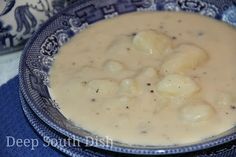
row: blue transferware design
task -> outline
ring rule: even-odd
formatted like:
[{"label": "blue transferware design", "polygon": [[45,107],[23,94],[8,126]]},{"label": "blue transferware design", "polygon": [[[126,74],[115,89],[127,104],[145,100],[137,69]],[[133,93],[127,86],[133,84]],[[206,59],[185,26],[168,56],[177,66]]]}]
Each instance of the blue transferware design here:
[{"label": "blue transferware design", "polygon": [[225,21],[231,24],[232,25],[236,26],[236,5],[229,7],[224,13],[222,17],[223,21]]},{"label": "blue transferware design", "polygon": [[[4,0],[6,1],[4,9],[0,12],[0,16],[7,14],[10,10],[11,12],[11,10],[14,6],[15,4],[15,0]],[[2,5],[3,5],[3,4],[2,3]]]},{"label": "blue transferware design", "polygon": [[[23,0],[19,1],[13,0],[2,0],[0,3],[2,10],[0,8],[0,55],[16,51],[22,49],[26,42],[32,35],[37,28],[44,22],[51,17],[60,11],[68,5],[68,2],[65,0]],[[13,18],[15,20],[8,20]],[[11,29],[5,29],[6,27]]]},{"label": "blue transferware design", "polygon": [[[75,126],[71,121],[66,119],[60,112],[57,104],[52,99],[48,90],[49,86],[49,78],[48,73],[49,71],[55,56],[62,45],[66,42],[75,34],[86,28],[90,25],[98,21],[114,17],[126,13],[138,11],[156,11],[160,10],[179,11],[194,12],[233,24],[235,23],[234,15],[235,11],[235,1],[227,0],[216,1],[212,0],[118,0],[79,0],[61,13],[52,18],[40,28],[27,44],[21,59],[20,68],[20,84],[21,90],[28,104],[37,115],[41,119],[48,125],[57,131],[64,135],[84,143],[92,144],[92,140],[87,140],[85,137],[101,138],[81,128]],[[95,146],[96,147],[117,152],[133,154],[150,154],[154,155],[161,154],[174,154],[194,151],[208,148],[222,144],[236,139],[236,128],[234,128],[216,137],[213,137],[206,139],[200,143],[194,143],[187,145],[154,146],[134,145],[129,145],[115,141],[113,146],[109,145],[104,145],[101,143]]]},{"label": "blue transferware design", "polygon": [[4,24],[1,20],[0,23],[0,47],[6,48],[5,47],[8,41],[9,43],[10,47],[11,46],[15,45],[13,43],[13,39],[14,39],[16,35],[12,35],[10,32],[12,28],[10,25],[8,25],[4,26]]},{"label": "blue transferware design", "polygon": [[[36,27],[37,23],[37,21],[33,14],[31,13],[28,6],[26,5],[22,6],[18,6],[15,10],[15,17],[17,24],[17,32],[21,32],[25,27],[25,30],[23,34],[26,35],[30,33],[31,29],[34,29]],[[29,22],[28,20],[29,18]]]}]

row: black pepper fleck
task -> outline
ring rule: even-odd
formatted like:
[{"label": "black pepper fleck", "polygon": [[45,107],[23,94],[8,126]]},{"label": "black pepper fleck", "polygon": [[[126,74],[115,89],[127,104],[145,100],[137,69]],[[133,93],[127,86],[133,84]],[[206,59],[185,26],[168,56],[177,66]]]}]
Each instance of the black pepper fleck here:
[{"label": "black pepper fleck", "polygon": [[97,89],[96,92],[97,94],[99,91],[99,89]]},{"label": "black pepper fleck", "polygon": [[151,83],[147,83],[147,86],[151,86]]},{"label": "black pepper fleck", "polygon": [[143,130],[142,132],[141,130],[141,134],[147,134],[147,131]]},{"label": "black pepper fleck", "polygon": [[231,106],[230,105],[231,109],[235,110],[236,108],[236,106],[232,105]]},{"label": "black pepper fleck", "polygon": [[175,40],[178,38],[174,36],[173,35],[172,39]]},{"label": "black pepper fleck", "polygon": [[150,93],[154,93],[154,90],[150,90]]},{"label": "black pepper fleck", "polygon": [[92,98],[91,101],[94,102],[97,100],[94,98]]},{"label": "black pepper fleck", "polygon": [[161,29],[165,28],[161,25],[161,26],[158,27]]},{"label": "black pepper fleck", "polygon": [[138,34],[136,33],[135,32],[130,35],[132,36],[136,36]]},{"label": "black pepper fleck", "polygon": [[203,36],[205,34],[202,32],[198,32],[197,36],[198,35],[199,36]]},{"label": "black pepper fleck", "polygon": [[100,115],[100,113],[98,112],[96,112],[96,115]]},{"label": "black pepper fleck", "polygon": [[183,21],[180,19],[176,22],[181,23]]},{"label": "black pepper fleck", "polygon": [[127,51],[130,51],[130,48],[127,48]]},{"label": "black pepper fleck", "polygon": [[86,81],[81,82],[81,83],[85,85],[89,82]]},{"label": "black pepper fleck", "polygon": [[74,62],[72,62],[72,65],[75,66],[77,64]]},{"label": "black pepper fleck", "polygon": [[129,109],[129,106],[126,106],[126,109]]},{"label": "black pepper fleck", "polygon": [[224,113],[227,115],[230,113],[226,112]]}]

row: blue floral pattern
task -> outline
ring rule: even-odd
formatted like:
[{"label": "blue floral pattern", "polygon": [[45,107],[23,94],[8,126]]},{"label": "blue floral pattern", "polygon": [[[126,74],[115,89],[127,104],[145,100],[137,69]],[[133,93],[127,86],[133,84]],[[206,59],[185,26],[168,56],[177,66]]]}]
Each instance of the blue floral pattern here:
[{"label": "blue floral pattern", "polygon": [[52,37],[47,38],[45,42],[43,44],[41,48],[41,52],[43,55],[52,56],[56,54],[58,52],[59,46],[57,38],[54,36],[50,36]]},{"label": "blue floral pattern", "polygon": [[[1,5],[5,5],[3,9],[4,10],[0,10],[0,54],[13,52],[20,49],[24,46],[26,42],[31,36],[38,27],[40,25],[47,19],[51,17],[57,13],[61,10],[66,7],[67,3],[66,4],[66,0],[43,0],[27,1],[23,2],[12,0],[6,0],[3,2],[1,2]],[[11,23],[11,19],[9,22],[8,18],[13,18],[16,20],[12,22]],[[38,14],[40,15],[41,18],[37,18]],[[10,29],[6,29],[6,27],[10,27]],[[41,17],[44,14],[45,17]],[[5,42],[9,40],[11,42]],[[4,25],[6,22],[6,26]],[[16,24],[13,23],[15,22]]]},{"label": "blue floral pattern", "polygon": [[222,20],[232,25],[236,26],[236,6],[232,6],[230,7],[225,11],[224,12],[222,16]]}]

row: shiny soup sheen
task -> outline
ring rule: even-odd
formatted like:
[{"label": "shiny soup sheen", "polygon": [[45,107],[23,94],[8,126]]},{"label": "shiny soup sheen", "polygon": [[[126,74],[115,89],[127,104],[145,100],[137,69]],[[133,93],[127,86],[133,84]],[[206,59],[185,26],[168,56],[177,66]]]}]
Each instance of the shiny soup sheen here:
[{"label": "shiny soup sheen", "polygon": [[104,20],[90,26],[81,32],[60,49],[50,72],[51,94],[59,105],[61,113],[77,125],[99,136],[112,138],[114,140],[129,144],[154,145],[186,144],[200,141],[205,138],[220,134],[236,125],[236,43],[236,29],[222,22],[206,17],[195,14],[187,13],[159,12],[139,12],[119,16],[108,20]]}]

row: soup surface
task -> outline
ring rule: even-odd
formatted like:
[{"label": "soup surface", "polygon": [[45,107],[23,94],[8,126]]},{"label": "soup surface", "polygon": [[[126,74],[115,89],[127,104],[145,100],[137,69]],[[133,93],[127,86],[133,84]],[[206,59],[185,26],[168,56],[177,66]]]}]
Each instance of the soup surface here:
[{"label": "soup surface", "polygon": [[232,27],[210,18],[188,13],[157,12],[140,12],[119,16],[112,19],[102,21],[90,26],[86,30],[82,31],[60,49],[59,55],[57,55],[50,74],[51,92],[64,116],[74,122],[79,126],[95,134],[103,137],[107,136],[115,140],[130,144],[158,145],[183,144],[200,141],[205,138],[219,134],[235,126],[236,122],[236,61],[236,30]]}]

